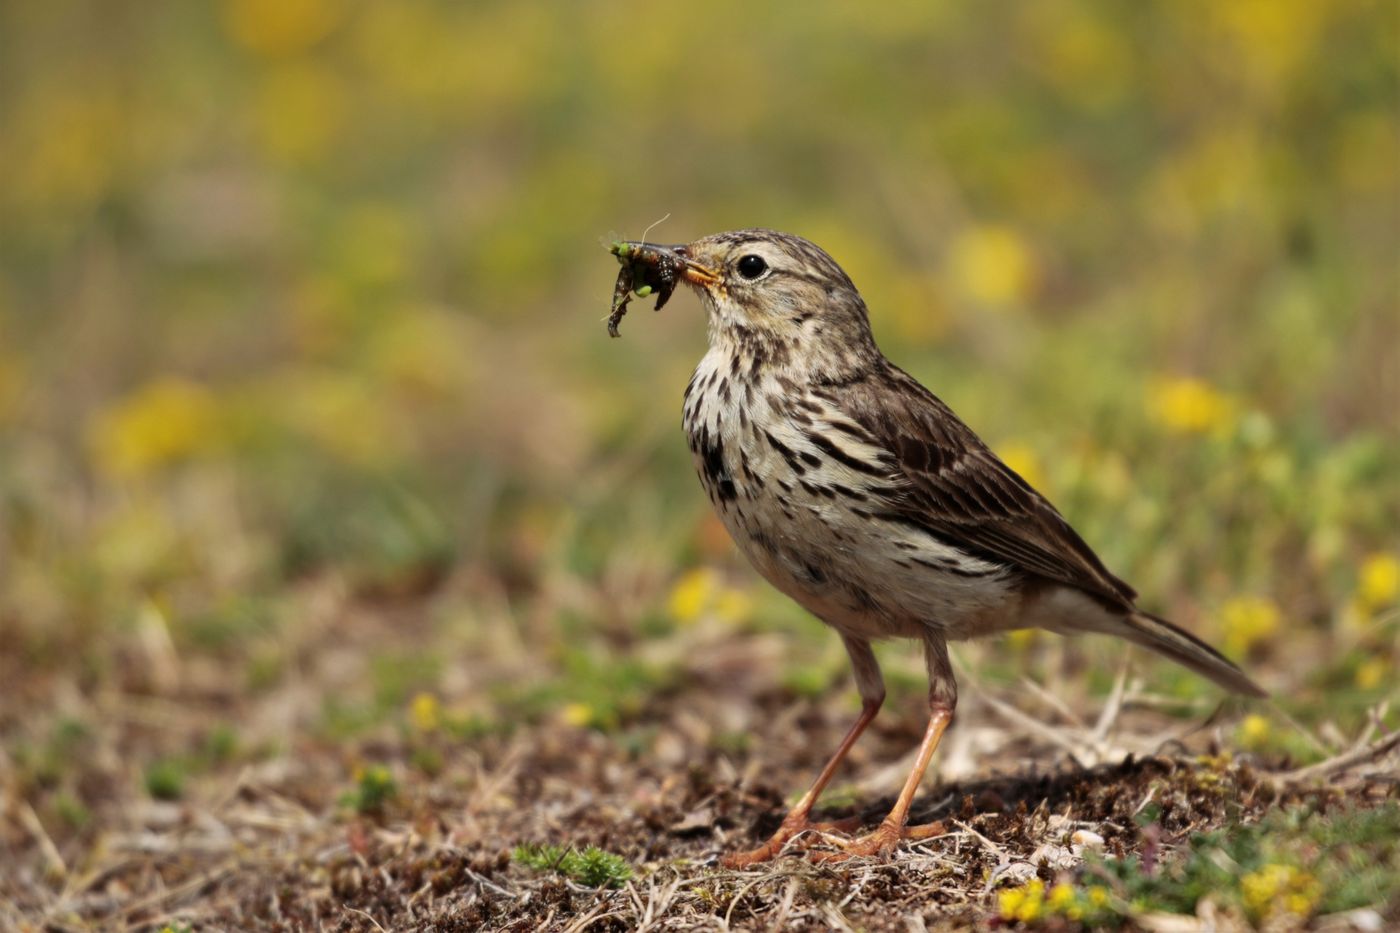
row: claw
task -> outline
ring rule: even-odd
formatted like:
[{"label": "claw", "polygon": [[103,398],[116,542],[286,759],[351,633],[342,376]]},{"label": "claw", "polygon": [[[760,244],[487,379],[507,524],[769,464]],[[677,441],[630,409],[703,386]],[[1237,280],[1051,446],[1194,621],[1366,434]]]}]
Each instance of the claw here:
[{"label": "claw", "polygon": [[[783,821],[778,830],[762,845],[749,851],[732,853],[721,858],[720,863],[724,868],[741,869],[770,860],[780,855],[790,842],[805,833],[848,833],[859,827],[859,817],[853,816],[841,820],[826,822],[812,822],[804,816],[795,817],[791,814]],[[802,847],[813,844],[804,840]]]},{"label": "claw", "polygon": [[892,855],[901,840],[918,840],[940,835],[947,831],[941,821],[924,825],[899,827],[887,821],[881,823],[877,829],[862,837],[840,845],[840,851],[811,853],[810,857],[813,862],[821,864],[845,861],[852,858],[877,856],[884,859]]}]

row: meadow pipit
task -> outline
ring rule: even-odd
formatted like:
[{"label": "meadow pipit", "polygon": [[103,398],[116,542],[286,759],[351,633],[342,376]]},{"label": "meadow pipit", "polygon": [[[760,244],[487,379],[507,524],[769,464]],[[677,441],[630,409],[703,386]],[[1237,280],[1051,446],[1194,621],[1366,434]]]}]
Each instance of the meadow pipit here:
[{"label": "meadow pipit", "polygon": [[875,831],[846,845],[845,855],[888,854],[902,838],[931,835],[938,827],[907,827],[909,807],[939,739],[953,717],[957,691],[946,642],[1036,626],[1058,633],[1105,632],[1149,648],[1237,693],[1263,697],[1264,692],[1224,656],[1184,630],[1135,606],[1136,591],[1112,574],[1052,505],[996,456],[943,402],[884,357],[873,339],[864,302],[849,278],[828,254],[804,238],[768,230],[754,229],[712,235],[683,246],[615,244],[626,281],[659,283],[663,301],[677,275],[697,292],[708,313],[709,347],[685,390],[684,427],[702,484],[730,535],[760,574],[839,633],[850,656],[864,708],[828,763],[774,835],[757,849],[727,857],[728,866],[744,866],[771,858],[793,837],[811,827],[810,811],[842,759],[879,710],[886,691],[870,642],[895,635],[922,642],[929,678],[929,720],[916,762],[888,816]]}]

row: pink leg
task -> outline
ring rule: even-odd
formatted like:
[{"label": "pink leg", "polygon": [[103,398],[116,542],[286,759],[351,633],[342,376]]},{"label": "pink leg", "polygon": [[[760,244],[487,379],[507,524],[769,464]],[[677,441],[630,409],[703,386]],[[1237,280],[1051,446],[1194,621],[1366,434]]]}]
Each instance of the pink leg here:
[{"label": "pink leg", "polygon": [[857,818],[830,823],[811,823],[810,814],[818,799],[849,751],[881,708],[884,697],[883,683],[876,660],[867,642],[846,638],[845,643],[852,660],[858,687],[863,699],[862,711],[812,785],[785,818],[777,831],[762,845],[750,851],[733,853],[722,858],[721,865],[730,868],[742,868],[774,858],[791,839],[809,830],[828,830],[851,831],[859,825]]}]

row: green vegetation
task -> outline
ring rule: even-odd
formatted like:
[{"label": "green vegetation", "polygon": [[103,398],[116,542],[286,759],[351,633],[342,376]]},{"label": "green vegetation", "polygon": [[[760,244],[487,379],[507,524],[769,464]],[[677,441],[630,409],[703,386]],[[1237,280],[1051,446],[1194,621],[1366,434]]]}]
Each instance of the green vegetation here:
[{"label": "green vegetation", "polygon": [[390,769],[384,765],[372,764],[357,769],[354,788],[342,796],[341,802],[361,814],[372,815],[382,815],[385,806],[398,795],[398,786]]},{"label": "green vegetation", "polygon": [[580,851],[547,844],[526,844],[515,848],[511,856],[515,862],[538,871],[556,872],[589,887],[619,887],[632,877],[632,870],[625,859],[592,846],[587,847]]},{"label": "green vegetation", "polygon": [[[1393,410],[1400,359],[1396,5],[1355,0],[1252,0],[1207,4],[1110,0],[864,5],[818,0],[790,10],[715,0],[696,16],[639,15],[635,4],[326,0],[104,1],[0,4],[0,791],[0,928],[326,926],[569,926],[602,901],[547,899],[567,887],[498,862],[528,837],[617,851],[639,873],[676,872],[683,898],[707,893],[733,926],[775,927],[785,890],[722,877],[697,888],[695,863],[748,838],[816,770],[857,709],[840,641],[743,564],[701,494],[677,423],[683,387],[706,342],[700,310],[683,288],[658,315],[637,304],[619,341],[605,333],[618,237],[669,241],[756,224],[802,233],[828,249],[861,287],[883,349],[966,417],[1158,611],[1221,647],[1275,693],[1276,706],[1227,704],[1201,678],[1112,643],[1028,633],[954,649],[965,702],[929,806],[993,772],[1050,771],[1081,750],[991,713],[979,690],[1067,731],[1095,721],[1130,657],[1122,716],[1092,747],[1180,758],[1226,750],[1259,773],[1300,768],[1400,726],[1400,443]],[[837,781],[866,806],[896,786],[864,782],[917,741],[925,677],[917,650],[880,646],[890,699]],[[848,886],[839,874],[802,886],[786,923],[825,928]],[[927,898],[970,924],[996,912],[996,893],[971,883]],[[866,887],[844,910],[871,929],[907,912]],[[1347,846],[1290,864],[1340,898],[1328,866]],[[1188,874],[1153,873],[1150,903],[1167,906]],[[1298,829],[1304,836],[1363,813],[1329,808]],[[1233,896],[1275,856],[1230,873]],[[976,796],[976,812],[1001,813],[1002,788]],[[1078,819],[1108,819],[1101,805],[1073,799]],[[1106,910],[1131,909],[1122,877]],[[576,814],[546,833],[539,812]],[[1337,794],[1377,802],[1345,781]]]},{"label": "green vegetation", "polygon": [[187,768],[183,762],[172,759],[162,759],[152,763],[146,768],[144,781],[146,790],[153,798],[169,801],[177,800],[183,796],[187,773]]},{"label": "green vegetation", "polygon": [[1028,925],[1079,922],[1090,928],[1127,924],[1133,917],[1152,912],[1194,915],[1205,898],[1257,925],[1280,921],[1303,922],[1317,916],[1364,907],[1400,904],[1400,806],[1393,801],[1372,810],[1341,808],[1327,813],[1308,808],[1275,811],[1256,824],[1236,825],[1192,836],[1185,851],[1162,862],[1147,863],[1142,856],[1091,860],[1079,871],[1077,881],[1048,885],[1039,879],[999,894],[1001,918]]}]

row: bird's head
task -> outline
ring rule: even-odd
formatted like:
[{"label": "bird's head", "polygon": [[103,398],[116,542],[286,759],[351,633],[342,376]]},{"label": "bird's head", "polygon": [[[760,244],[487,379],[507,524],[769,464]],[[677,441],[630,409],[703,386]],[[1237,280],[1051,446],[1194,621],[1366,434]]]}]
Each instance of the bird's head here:
[{"label": "bird's head", "polygon": [[768,229],[750,229],[709,235],[688,244],[666,247],[643,247],[674,255],[683,267],[682,279],[696,291],[708,313],[711,345],[727,346],[735,352],[768,351],[779,357],[802,359],[823,370],[843,370],[878,353],[872,337],[865,305],[850,278],[824,250],[804,238]]}]

